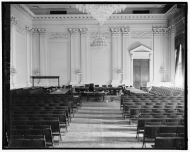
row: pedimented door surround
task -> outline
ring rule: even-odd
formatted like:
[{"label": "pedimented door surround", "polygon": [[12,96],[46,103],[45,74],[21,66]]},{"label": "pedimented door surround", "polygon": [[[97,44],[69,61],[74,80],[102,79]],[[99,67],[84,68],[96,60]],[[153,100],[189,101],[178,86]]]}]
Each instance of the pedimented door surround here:
[{"label": "pedimented door surround", "polygon": [[135,48],[130,51],[131,64],[129,65],[131,65],[130,70],[131,76],[130,80],[131,80],[130,84],[133,85],[133,59],[149,59],[149,75],[150,77],[149,81],[152,82],[153,80],[153,51],[150,49],[142,45],[140,46],[139,46]]}]

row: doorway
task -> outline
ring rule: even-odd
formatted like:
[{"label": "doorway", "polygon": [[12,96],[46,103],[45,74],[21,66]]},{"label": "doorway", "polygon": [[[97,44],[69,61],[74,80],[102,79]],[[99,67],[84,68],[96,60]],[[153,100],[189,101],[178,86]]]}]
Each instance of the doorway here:
[{"label": "doorway", "polygon": [[149,83],[149,59],[133,59],[133,85],[134,87],[139,89],[141,85],[144,86],[148,85],[147,84],[148,81]]}]

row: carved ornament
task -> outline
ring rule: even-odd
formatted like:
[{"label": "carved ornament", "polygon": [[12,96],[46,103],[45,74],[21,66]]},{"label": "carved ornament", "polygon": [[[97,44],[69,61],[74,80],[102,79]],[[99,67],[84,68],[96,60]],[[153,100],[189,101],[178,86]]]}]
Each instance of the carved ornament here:
[{"label": "carved ornament", "polygon": [[132,34],[132,38],[137,38],[150,39],[151,38],[152,32],[150,31],[133,31]]},{"label": "carved ornament", "polygon": [[118,36],[119,34],[120,28],[110,28],[112,35],[113,36]]},{"label": "carved ornament", "polygon": [[40,36],[47,36],[47,32],[45,28],[39,28],[38,31]]},{"label": "carved ornament", "polygon": [[88,28],[80,28],[79,30],[82,36],[83,35],[88,35]]},{"label": "carved ornament", "polygon": [[76,28],[70,28],[68,29],[71,35],[78,35],[78,29]]},{"label": "carved ornament", "polygon": [[[110,38],[110,36],[109,32],[100,32],[100,36],[101,35],[106,38]],[[91,38],[93,38],[93,39],[97,36],[97,32],[92,32],[91,34]]]},{"label": "carved ornament", "polygon": [[58,32],[54,32],[56,33],[50,33],[50,34],[49,38],[52,39],[63,39],[68,38],[68,34],[66,33]]},{"label": "carved ornament", "polygon": [[122,27],[120,28],[123,36],[125,36],[129,35],[130,31],[130,28],[128,27]]},{"label": "carved ornament", "polygon": [[162,28],[153,28],[152,31],[153,29],[153,34],[156,35],[160,35],[162,32]]}]

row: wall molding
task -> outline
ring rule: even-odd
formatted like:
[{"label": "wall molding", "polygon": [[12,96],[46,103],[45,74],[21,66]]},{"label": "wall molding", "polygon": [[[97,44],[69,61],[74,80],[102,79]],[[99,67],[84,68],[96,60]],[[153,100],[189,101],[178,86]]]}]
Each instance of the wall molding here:
[{"label": "wall molding", "polygon": [[177,11],[179,11],[178,7],[177,9],[177,5],[176,3],[173,7],[168,10],[165,14],[166,17],[169,18],[174,15]]},{"label": "wall molding", "polygon": [[[158,19],[156,20],[162,19],[160,20],[167,19],[167,16],[166,18],[165,14],[137,14],[139,15],[135,14],[112,14],[108,20],[108,21],[111,20],[135,20],[133,19],[137,20],[141,20],[144,19],[149,20],[153,20]],[[94,18],[90,15],[82,14],[78,15],[35,15],[34,17],[34,21],[37,20],[77,20],[75,19],[82,20],[80,19],[85,20],[91,20]]]}]

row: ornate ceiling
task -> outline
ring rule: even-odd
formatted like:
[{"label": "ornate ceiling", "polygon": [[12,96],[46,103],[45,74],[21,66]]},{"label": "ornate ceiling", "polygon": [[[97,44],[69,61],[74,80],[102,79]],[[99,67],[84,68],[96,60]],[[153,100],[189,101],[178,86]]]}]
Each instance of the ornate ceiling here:
[{"label": "ornate ceiling", "polygon": [[[83,14],[83,13],[79,11],[75,8],[75,4],[67,4],[59,3],[61,4],[55,3],[44,4],[40,3],[35,3],[37,4],[25,4],[25,6],[31,10],[35,15],[46,15],[50,14],[50,11],[66,11],[68,15],[69,14]],[[158,4],[152,3],[154,4],[147,4],[144,3],[140,4],[128,4],[127,8],[123,11],[122,10],[121,14],[133,14],[133,11],[136,10],[149,10],[149,14],[163,14],[169,10],[174,4]]]}]

